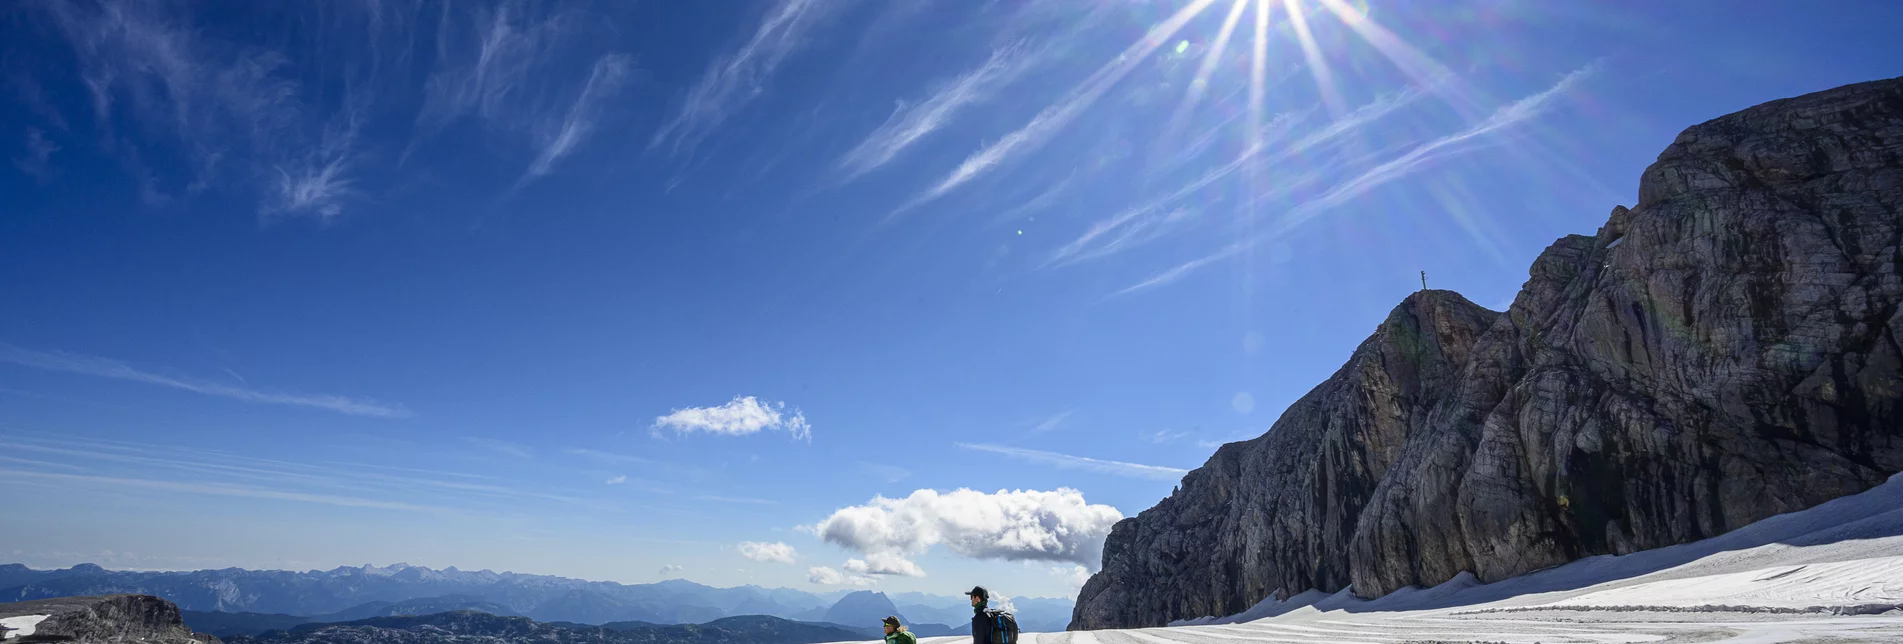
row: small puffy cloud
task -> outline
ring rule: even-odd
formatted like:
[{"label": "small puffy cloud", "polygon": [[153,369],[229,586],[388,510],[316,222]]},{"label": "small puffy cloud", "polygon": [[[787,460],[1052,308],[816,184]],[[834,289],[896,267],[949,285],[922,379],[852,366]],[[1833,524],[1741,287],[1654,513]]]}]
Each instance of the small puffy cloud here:
[{"label": "small puffy cloud", "polygon": [[606,480],[605,483],[612,485],[625,483],[627,480],[627,475],[618,475]]},{"label": "small puffy cloud", "polygon": [[832,586],[870,586],[875,584],[877,580],[866,576],[847,573],[828,567],[811,567],[809,571],[809,583]]},{"label": "small puffy cloud", "polygon": [[945,494],[930,489],[918,490],[903,499],[877,497],[865,505],[842,508],[812,528],[812,532],[828,542],[864,553],[919,553],[941,544],[962,556],[979,559],[1058,561],[1093,566],[1100,565],[1102,545],[1113,524],[1124,517],[1114,506],[1088,504],[1080,491],[1066,488],[1053,491],[1001,491],[989,494],[962,488]]},{"label": "small puffy cloud", "polygon": [[672,564],[660,567],[659,574],[665,576],[678,573],[684,570],[684,567],[680,565],[670,565]]},{"label": "small puffy cloud", "polygon": [[925,576],[924,571],[914,562],[896,553],[877,552],[868,554],[864,559],[850,559],[844,565],[845,570],[849,572],[868,575],[895,575],[917,577]]},{"label": "small puffy cloud", "polygon": [[703,432],[733,436],[751,435],[766,430],[786,431],[796,439],[811,440],[810,426],[798,408],[787,414],[784,402],[764,403],[752,396],[737,396],[726,404],[718,406],[678,409],[656,419],[654,427],[672,429],[679,433]]},{"label": "small puffy cloud", "polygon": [[740,543],[737,548],[742,556],[754,561],[794,564],[797,552],[790,546],[782,542],[769,543],[748,541]]}]

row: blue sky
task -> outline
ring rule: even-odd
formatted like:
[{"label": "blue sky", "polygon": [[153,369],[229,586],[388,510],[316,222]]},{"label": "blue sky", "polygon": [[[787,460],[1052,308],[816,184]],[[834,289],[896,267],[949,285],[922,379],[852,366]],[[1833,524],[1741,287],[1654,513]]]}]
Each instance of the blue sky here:
[{"label": "blue sky", "polygon": [[1015,594],[1069,596],[1094,564],[1109,524],[1151,506],[1221,442],[1260,435],[1286,405],[1333,372],[1390,308],[1427,279],[1495,309],[1509,303],[1537,252],[1562,234],[1594,232],[1614,205],[1631,203],[1639,172],[1683,127],[1763,101],[1903,73],[1896,3],[1552,2],[1078,1],[420,2],[354,1],[247,5],[158,2],[19,2],[0,16],[0,366],[0,478],[16,530],[0,557],[39,566],[319,568],[398,561],[641,582],[679,576],[707,583],[955,592],[978,582]]}]

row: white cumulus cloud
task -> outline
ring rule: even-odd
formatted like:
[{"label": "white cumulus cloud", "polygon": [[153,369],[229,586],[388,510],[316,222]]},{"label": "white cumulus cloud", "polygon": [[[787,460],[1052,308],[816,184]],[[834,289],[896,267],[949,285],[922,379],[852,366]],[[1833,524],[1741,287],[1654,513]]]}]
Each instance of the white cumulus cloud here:
[{"label": "white cumulus cloud", "polygon": [[721,406],[677,409],[666,415],[658,417],[655,422],[655,428],[670,428],[680,433],[703,432],[734,436],[755,434],[764,430],[786,431],[796,439],[811,440],[810,426],[799,409],[786,413],[784,402],[765,403],[752,396],[737,396]]},{"label": "white cumulus cloud", "polygon": [[665,565],[659,569],[659,574],[664,576],[680,572],[684,570],[684,567],[679,565]]},{"label": "white cumulus cloud", "polygon": [[738,549],[742,556],[754,561],[793,564],[796,557],[796,550],[783,542],[768,543],[747,541],[739,544]]},{"label": "white cumulus cloud", "polygon": [[868,575],[895,575],[917,577],[923,577],[926,573],[914,562],[896,553],[876,552],[868,554],[864,559],[849,559],[844,565],[845,570],[849,572]]},{"label": "white cumulus cloud", "polygon": [[847,573],[828,567],[811,567],[809,571],[809,582],[813,584],[835,586],[870,586],[876,583],[876,579],[866,576]]},{"label": "white cumulus cloud", "polygon": [[1102,544],[1112,525],[1124,516],[1113,506],[1088,504],[1080,491],[1066,488],[1053,491],[1017,490],[987,494],[963,488],[946,493],[924,488],[902,499],[876,497],[867,504],[840,509],[811,529],[828,542],[864,553],[919,553],[941,544],[962,556],[978,559],[1063,561],[1092,566],[1100,564]]}]

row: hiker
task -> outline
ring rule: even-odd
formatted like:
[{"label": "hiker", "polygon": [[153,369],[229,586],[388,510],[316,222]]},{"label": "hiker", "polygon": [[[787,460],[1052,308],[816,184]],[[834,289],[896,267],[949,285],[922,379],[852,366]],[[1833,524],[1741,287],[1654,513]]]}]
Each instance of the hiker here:
[{"label": "hiker", "polygon": [[884,639],[887,644],[916,644],[916,637],[904,627],[896,616],[889,616],[883,619]]},{"label": "hiker", "polygon": [[972,627],[972,644],[1018,644],[1019,628],[1011,611],[1006,609],[989,609],[988,604],[988,591],[979,585],[968,592],[974,612]]},{"label": "hiker", "polygon": [[986,614],[988,599],[988,591],[981,586],[975,586],[972,590],[967,593],[974,611],[971,630],[972,638],[972,644],[999,644],[993,641],[992,633],[993,629],[990,616]]}]

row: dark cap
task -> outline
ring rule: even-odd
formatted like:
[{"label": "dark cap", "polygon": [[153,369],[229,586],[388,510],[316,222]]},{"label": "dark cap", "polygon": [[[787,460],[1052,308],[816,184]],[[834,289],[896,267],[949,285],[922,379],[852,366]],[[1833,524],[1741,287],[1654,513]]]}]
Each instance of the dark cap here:
[{"label": "dark cap", "polygon": [[969,596],[974,596],[982,598],[988,598],[988,592],[982,586],[975,586],[972,590],[965,594]]},{"label": "dark cap", "polygon": [[898,628],[902,625],[896,616],[887,616],[882,621],[883,624],[894,628]]}]

